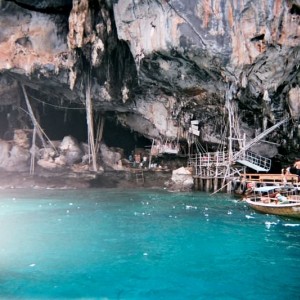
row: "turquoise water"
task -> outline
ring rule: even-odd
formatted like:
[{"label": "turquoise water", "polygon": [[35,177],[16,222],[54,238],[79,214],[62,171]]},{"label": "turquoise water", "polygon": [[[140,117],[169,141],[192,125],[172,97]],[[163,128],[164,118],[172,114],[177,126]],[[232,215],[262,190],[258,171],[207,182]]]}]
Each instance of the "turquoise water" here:
[{"label": "turquoise water", "polygon": [[127,190],[94,189],[90,190],[48,190],[7,190],[1,191],[0,208],[0,299],[189,299],[299,299],[300,275],[300,221],[285,219],[255,213],[241,202],[228,195],[221,194],[210,196],[204,193],[188,193],[178,194],[155,190]]}]

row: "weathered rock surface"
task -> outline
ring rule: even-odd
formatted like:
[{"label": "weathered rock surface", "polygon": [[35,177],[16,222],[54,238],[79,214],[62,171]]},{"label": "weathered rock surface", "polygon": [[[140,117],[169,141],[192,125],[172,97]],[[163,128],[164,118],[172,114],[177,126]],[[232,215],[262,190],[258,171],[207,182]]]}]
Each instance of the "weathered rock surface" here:
[{"label": "weathered rock surface", "polygon": [[194,185],[194,182],[192,170],[188,168],[182,167],[180,168],[172,171],[172,175],[171,179],[167,182],[166,181],[166,185],[170,191],[191,191]]},{"label": "weathered rock surface", "polygon": [[[260,1],[256,0],[238,1],[216,0],[210,1],[158,0],[114,0],[46,0],[40,1],[16,0],[0,2],[0,105],[3,109],[4,124],[8,131],[17,128],[33,128],[30,119],[24,112],[24,96],[20,84],[24,85],[36,115],[43,115],[43,103],[54,105],[61,110],[70,107],[84,108],[87,91],[90,85],[94,111],[103,114],[114,111],[120,123],[148,138],[166,138],[186,141],[189,136],[190,120],[199,119],[200,142],[211,147],[222,143],[228,127],[226,106],[231,102],[239,121],[239,132],[246,135],[247,140],[286,117],[291,117],[290,121],[265,138],[270,143],[257,145],[257,151],[270,157],[280,154],[293,156],[299,150],[300,138],[298,123],[300,115],[299,95],[300,87],[300,0],[282,1]],[[80,156],[77,150],[68,157],[57,159],[62,164],[73,164]]]}]

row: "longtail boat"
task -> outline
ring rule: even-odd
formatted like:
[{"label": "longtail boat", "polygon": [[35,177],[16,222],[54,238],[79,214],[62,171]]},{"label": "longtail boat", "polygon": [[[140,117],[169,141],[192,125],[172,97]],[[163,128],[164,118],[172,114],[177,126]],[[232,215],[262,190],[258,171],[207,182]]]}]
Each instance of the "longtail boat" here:
[{"label": "longtail boat", "polygon": [[263,187],[255,188],[252,194],[248,196],[244,199],[248,205],[248,206],[257,211],[262,213],[294,218],[300,218],[300,195],[290,194],[289,195],[289,191],[285,191],[282,186],[267,186]]}]

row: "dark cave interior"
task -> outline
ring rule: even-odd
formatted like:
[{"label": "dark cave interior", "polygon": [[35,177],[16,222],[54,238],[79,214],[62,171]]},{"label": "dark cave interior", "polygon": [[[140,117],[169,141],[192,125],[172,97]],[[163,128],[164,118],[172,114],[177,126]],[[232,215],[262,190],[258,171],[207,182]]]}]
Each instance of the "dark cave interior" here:
[{"label": "dark cave interior", "polygon": [[[63,110],[59,110],[47,107],[41,115],[41,125],[49,137],[51,139],[58,140],[62,140],[64,136],[70,135],[76,138],[80,142],[87,142],[87,130],[86,113],[84,109]],[[151,141],[143,136],[124,127],[117,120],[117,115],[113,112],[107,112],[103,115],[105,119],[102,141],[109,147],[116,147],[124,149],[124,153],[127,157],[135,148],[143,148],[147,146],[151,146]],[[95,135],[96,131],[97,122],[95,122]]]},{"label": "dark cave interior", "polygon": [[[80,142],[87,142],[87,126],[85,109],[76,108],[67,110],[58,109],[54,107],[46,105],[38,104],[35,108],[38,113],[38,117],[36,116],[40,125],[50,140],[62,140],[65,136],[70,135],[76,138]],[[107,112],[104,114],[105,120],[102,141],[109,147],[116,147],[124,149],[124,153],[127,157],[131,152],[137,148],[151,148],[152,141],[140,134],[122,126],[117,120],[117,115],[113,112]],[[0,138],[7,140],[11,140],[13,137],[13,130],[21,127],[19,109],[10,105],[1,107],[0,116]],[[28,128],[32,127],[29,115],[27,119]],[[97,125],[95,121],[95,127]]]},{"label": "dark cave interior", "polygon": [[134,150],[137,148],[146,148],[150,149],[152,142],[148,139],[140,134],[136,132],[131,131],[130,129],[126,128],[116,121],[116,117],[109,115],[109,117],[106,117],[105,122],[103,136],[103,140],[107,146],[112,147],[119,147],[124,149],[124,154],[127,156]]}]

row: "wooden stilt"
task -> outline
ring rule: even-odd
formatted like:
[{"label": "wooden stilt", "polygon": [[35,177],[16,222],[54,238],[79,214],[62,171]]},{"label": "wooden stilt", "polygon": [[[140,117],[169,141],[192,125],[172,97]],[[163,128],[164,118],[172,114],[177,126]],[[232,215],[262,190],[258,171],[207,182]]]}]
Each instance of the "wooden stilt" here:
[{"label": "wooden stilt", "polygon": [[206,183],[205,190],[207,192],[209,192],[210,188],[210,184],[209,179],[206,179]]},{"label": "wooden stilt", "polygon": [[203,179],[201,178],[199,178],[199,184],[200,182],[199,187],[202,192],[203,190]]},{"label": "wooden stilt", "polygon": [[218,188],[218,178],[216,177],[215,176],[214,181],[213,187],[214,193]]},{"label": "wooden stilt", "polygon": [[196,177],[195,176],[194,181],[195,190],[199,190],[199,179],[200,178]]}]

